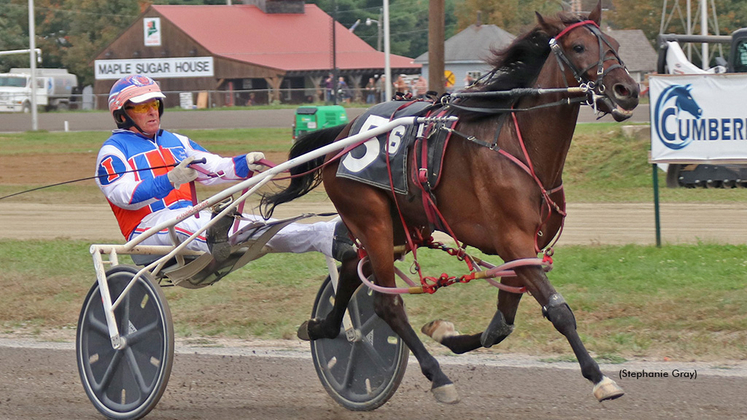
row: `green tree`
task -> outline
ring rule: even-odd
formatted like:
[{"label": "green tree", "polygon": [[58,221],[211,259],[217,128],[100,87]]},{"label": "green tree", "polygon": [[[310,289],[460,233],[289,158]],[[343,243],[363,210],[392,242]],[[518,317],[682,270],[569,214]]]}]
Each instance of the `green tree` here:
[{"label": "green tree", "polygon": [[65,39],[66,53],[62,59],[62,65],[78,76],[80,85],[92,84],[94,80],[94,72],[92,61],[98,53],[133,23],[145,5],[141,5],[139,0],[100,1],[96,0],[64,0],[68,9],[74,11],[68,15],[70,22],[69,31]]},{"label": "green tree", "polygon": [[[428,50],[428,20],[429,0],[389,0],[390,32],[390,49],[392,53],[414,58],[420,55]],[[355,34],[375,48],[378,44],[378,29],[376,23],[369,26],[364,25],[367,18],[381,21],[383,31],[382,11],[383,1],[377,0],[307,0],[307,4],[314,4],[331,16],[336,16],[337,21],[346,27],[351,28],[359,18],[361,20],[355,30]],[[456,19],[454,12],[456,5],[462,0],[445,0],[445,33],[447,38],[455,33]],[[336,13],[334,9],[333,2],[336,7]]]},{"label": "green tree", "polygon": [[[663,0],[613,0],[612,8],[614,12],[605,14],[605,20],[613,29],[641,29],[649,40],[653,42],[658,34],[661,22]],[[680,24],[679,20],[673,19],[668,28],[665,28],[665,32],[680,33],[685,33],[675,28]]]},{"label": "green tree", "polygon": [[511,33],[516,35],[535,25],[536,21],[535,11],[544,15],[553,16],[562,10],[561,4],[557,2],[550,2],[543,0],[464,0],[462,5],[457,9],[458,29],[462,30],[475,23],[479,11],[482,23],[495,25]]},{"label": "green tree", "polygon": [[[28,49],[28,2],[20,0],[11,0],[13,1],[0,3],[0,51],[24,49]],[[6,72],[12,67],[29,67],[29,54],[15,54],[8,55],[0,56],[0,72]]]},{"label": "green tree", "polygon": [[[43,68],[63,67],[79,77],[79,84],[83,86],[94,82],[93,68],[91,62],[102,49],[132,23],[146,5],[139,0],[100,1],[96,0],[35,0],[34,9],[36,32],[35,42],[37,47],[42,49]],[[0,5],[0,50],[25,49],[29,46],[28,31],[28,2],[24,0],[12,0]],[[29,67],[29,56],[25,55],[0,56],[0,71],[6,71],[11,67]]]}]

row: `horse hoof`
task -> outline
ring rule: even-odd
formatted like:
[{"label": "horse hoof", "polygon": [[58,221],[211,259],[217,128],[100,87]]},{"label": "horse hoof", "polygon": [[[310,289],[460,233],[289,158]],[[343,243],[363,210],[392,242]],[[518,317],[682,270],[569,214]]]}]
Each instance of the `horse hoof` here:
[{"label": "horse hoof", "polygon": [[432,338],[437,342],[441,343],[445,337],[454,336],[459,334],[455,329],[454,324],[450,322],[445,320],[439,319],[430,322],[426,324],[421,328],[421,332]]},{"label": "horse hoof", "polygon": [[305,341],[311,341],[311,340],[308,329],[309,327],[309,321],[307,320],[300,326],[297,332],[297,337],[302,340]]},{"label": "horse hoof", "polygon": [[439,403],[450,404],[455,404],[459,402],[459,398],[458,393],[454,384],[447,384],[431,390],[434,396]]},{"label": "horse hoof", "polygon": [[609,378],[605,376],[600,382],[595,385],[593,389],[593,393],[597,400],[601,402],[607,400],[612,400],[620,397],[624,395],[623,389],[617,385],[614,381]]}]

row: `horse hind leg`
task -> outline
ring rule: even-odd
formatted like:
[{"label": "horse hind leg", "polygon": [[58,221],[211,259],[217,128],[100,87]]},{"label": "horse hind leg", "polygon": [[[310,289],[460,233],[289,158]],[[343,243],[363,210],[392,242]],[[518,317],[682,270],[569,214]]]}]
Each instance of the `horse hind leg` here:
[{"label": "horse hind leg", "polygon": [[522,295],[499,291],[498,307],[487,328],[481,333],[466,335],[459,334],[456,330],[453,323],[445,320],[436,320],[426,324],[422,327],[421,331],[457,354],[462,354],[481,347],[488,348],[501,342],[513,332],[515,313]]},{"label": "horse hind leg", "polygon": [[426,324],[421,328],[421,332],[427,335],[457,354],[463,354],[481,347],[488,348],[499,343],[509,336],[515,327],[507,323],[501,311],[497,310],[492,319],[488,327],[482,333],[472,334],[460,334],[456,329],[452,322],[441,319],[435,320]]},{"label": "horse hind leg", "polygon": [[624,395],[624,391],[611,379],[603,375],[598,365],[589,354],[585,348],[576,330],[576,322],[572,311],[562,296],[558,293],[553,293],[549,298],[548,303],[543,306],[543,315],[552,322],[555,328],[566,337],[578,360],[581,367],[582,375],[594,384],[593,393],[598,401],[612,400],[620,397]]},{"label": "horse hind leg", "polygon": [[407,320],[402,298],[397,295],[383,294],[376,292],[374,301],[376,313],[398,334],[415,356],[421,366],[421,371],[432,384],[431,390],[438,403],[454,404],[459,402],[459,396],[454,384],[441,369],[437,360],[427,350]]},{"label": "horse hind leg", "polygon": [[334,338],[338,336],[340,332],[340,327],[349,302],[353,294],[361,283],[358,277],[357,270],[358,259],[350,259],[342,263],[340,270],[340,275],[335,300],[332,311],[324,318],[316,318],[305,321],[299,328],[297,332],[298,338],[307,341],[325,338]]}]

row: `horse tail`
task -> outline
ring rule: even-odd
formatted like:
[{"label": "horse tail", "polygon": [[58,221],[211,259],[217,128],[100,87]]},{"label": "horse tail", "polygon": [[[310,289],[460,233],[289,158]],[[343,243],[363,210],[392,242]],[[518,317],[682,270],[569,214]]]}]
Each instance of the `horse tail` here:
[{"label": "horse tail", "polygon": [[[291,181],[287,188],[278,192],[263,195],[260,204],[260,210],[263,217],[267,219],[271,217],[276,206],[291,201],[308,193],[322,182],[322,172],[325,156],[321,156],[317,158],[296,166],[290,169]],[[298,139],[291,148],[289,154],[289,160],[333,143],[347,125],[344,124],[310,132],[305,134]]]}]

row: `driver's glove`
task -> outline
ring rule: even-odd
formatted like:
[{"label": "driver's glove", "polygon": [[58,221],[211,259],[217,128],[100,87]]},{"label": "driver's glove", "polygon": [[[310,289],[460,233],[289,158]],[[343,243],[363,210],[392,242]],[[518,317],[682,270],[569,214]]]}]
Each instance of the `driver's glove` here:
[{"label": "driver's glove", "polygon": [[198,177],[198,172],[188,166],[194,159],[194,158],[190,156],[183,160],[173,169],[166,174],[169,180],[173,185],[175,189],[179,189],[180,185],[188,183],[194,180]]},{"label": "driver's glove", "polygon": [[246,160],[249,171],[255,172],[259,171],[264,168],[264,165],[259,164],[255,163],[265,158],[265,155],[261,152],[251,152],[246,154]]}]

